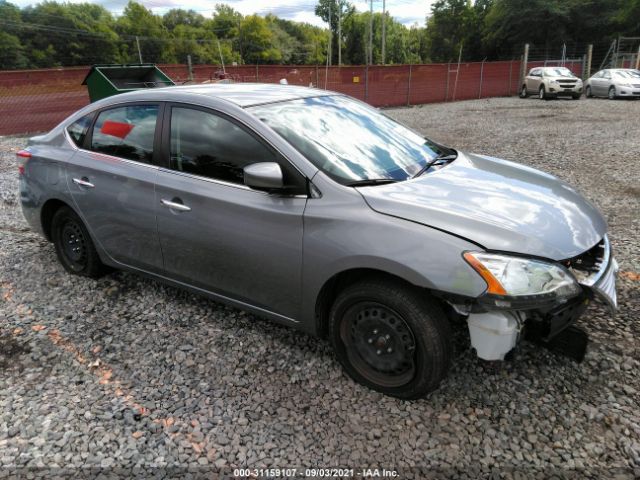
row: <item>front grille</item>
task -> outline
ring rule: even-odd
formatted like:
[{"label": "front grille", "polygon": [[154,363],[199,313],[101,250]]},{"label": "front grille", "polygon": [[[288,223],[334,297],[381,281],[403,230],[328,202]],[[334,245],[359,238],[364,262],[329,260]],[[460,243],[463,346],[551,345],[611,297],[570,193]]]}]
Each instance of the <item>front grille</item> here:
[{"label": "front grille", "polygon": [[590,249],[583,253],[577,256],[562,262],[575,276],[580,283],[587,284],[591,284],[607,266],[609,255],[609,246],[605,236],[600,242]]},{"label": "front grille", "polygon": [[574,85],[578,82],[575,80],[559,80],[558,83],[562,85]]}]

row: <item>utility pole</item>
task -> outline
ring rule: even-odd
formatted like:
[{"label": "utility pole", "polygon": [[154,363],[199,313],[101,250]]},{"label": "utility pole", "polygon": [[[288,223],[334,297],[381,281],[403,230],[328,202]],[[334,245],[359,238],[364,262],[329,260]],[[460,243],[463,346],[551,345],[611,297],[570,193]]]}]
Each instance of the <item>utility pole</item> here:
[{"label": "utility pole", "polygon": [[[333,32],[332,28],[331,17],[332,6],[330,3],[329,10],[329,17],[328,19],[330,36],[329,34],[328,53],[327,65],[330,66],[332,62],[332,40]],[[325,88],[326,90],[326,85]]]},{"label": "utility pole", "polygon": [[385,35],[386,17],[385,19],[386,11],[386,0],[383,0],[382,22],[382,40],[381,53],[382,65],[385,65]]},{"label": "utility pole", "polygon": [[193,81],[193,74],[192,59],[190,54],[187,55],[188,75],[189,81]]},{"label": "utility pole", "polygon": [[226,74],[225,66],[220,44],[219,39],[217,39],[217,45],[218,47],[221,64],[223,70],[223,74],[227,75]]},{"label": "utility pole", "polygon": [[371,65],[373,61],[372,47],[373,43],[373,0],[370,0],[370,8],[369,41],[369,60],[368,64]]},{"label": "utility pole", "polygon": [[592,62],[593,46],[594,45],[590,44],[588,46],[587,54],[585,71],[583,76],[584,81],[585,80],[591,76],[590,74],[592,66]]},{"label": "utility pole", "polygon": [[140,45],[139,41],[139,37],[137,36],[136,35],[136,40],[137,48],[139,56],[139,63],[142,64],[143,62],[142,58]]},{"label": "utility pole", "polygon": [[529,43],[525,44],[523,59],[522,63],[520,79],[520,83],[518,87],[518,90],[520,90],[520,86],[523,84],[526,74],[529,52]]},{"label": "utility pole", "polygon": [[640,45],[639,45],[637,54],[636,59],[635,69],[637,70],[640,69]]},{"label": "utility pole", "polygon": [[341,20],[342,0],[338,0],[338,54],[338,66],[341,66],[341,42],[342,44],[341,37]]}]

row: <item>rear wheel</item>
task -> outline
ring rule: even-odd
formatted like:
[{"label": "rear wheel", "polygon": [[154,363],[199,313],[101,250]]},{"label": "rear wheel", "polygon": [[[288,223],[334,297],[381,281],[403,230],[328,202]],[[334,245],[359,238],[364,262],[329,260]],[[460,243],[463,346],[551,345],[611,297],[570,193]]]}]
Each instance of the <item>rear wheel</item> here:
[{"label": "rear wheel", "polygon": [[617,97],[616,92],[616,88],[615,86],[611,86],[608,91],[608,98],[611,100],[615,100]]},{"label": "rear wheel", "polygon": [[421,290],[395,281],[381,278],[363,281],[346,288],[336,299],[330,314],[330,338],[337,356],[347,373],[358,382],[383,393],[405,399],[419,398],[436,388],[448,370],[451,354],[451,335],[448,322],[438,303]]},{"label": "rear wheel", "polygon": [[74,211],[67,207],[60,207],[53,216],[51,226],[52,238],[58,259],[65,269],[72,274],[96,278],[102,275],[106,270],[99,257],[89,234],[81,219]]},{"label": "rear wheel", "polygon": [[526,86],[527,85],[523,85],[521,89],[519,94],[520,98],[527,98],[528,96],[528,92]]}]

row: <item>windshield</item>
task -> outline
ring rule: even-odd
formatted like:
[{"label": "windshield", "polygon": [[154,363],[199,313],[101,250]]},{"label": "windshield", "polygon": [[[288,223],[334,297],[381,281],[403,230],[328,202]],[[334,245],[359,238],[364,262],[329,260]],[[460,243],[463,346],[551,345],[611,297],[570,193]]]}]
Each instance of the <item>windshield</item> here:
[{"label": "windshield", "polygon": [[640,78],[640,73],[639,71],[631,70],[627,70],[625,71],[617,71],[615,72],[617,76],[624,78],[630,78],[635,79]]},{"label": "windshield", "polygon": [[256,106],[249,110],[272,128],[322,171],[340,183],[347,184],[358,181],[387,179],[397,181],[407,180],[422,170],[424,166],[443,152],[438,146],[363,103],[341,96],[324,96]]},{"label": "windshield", "polygon": [[568,68],[562,67],[559,67],[555,68],[546,68],[545,71],[545,75],[550,76],[572,77],[576,77],[575,76]]}]

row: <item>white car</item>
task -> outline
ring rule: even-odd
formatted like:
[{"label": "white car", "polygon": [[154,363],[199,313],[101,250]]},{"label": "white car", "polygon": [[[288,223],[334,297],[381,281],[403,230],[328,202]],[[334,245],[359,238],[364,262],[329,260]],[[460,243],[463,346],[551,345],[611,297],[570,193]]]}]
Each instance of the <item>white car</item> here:
[{"label": "white car", "polygon": [[631,97],[640,98],[640,71],[633,69],[605,69],[599,71],[587,80],[585,84],[585,93],[587,97],[607,97],[612,100],[621,97]]},{"label": "white car", "polygon": [[581,98],[583,87],[583,82],[566,67],[538,67],[530,70],[529,74],[525,77],[520,90],[520,97],[525,98],[533,94],[538,95],[540,99],[547,99],[556,98],[560,96],[569,96],[576,100]]}]

